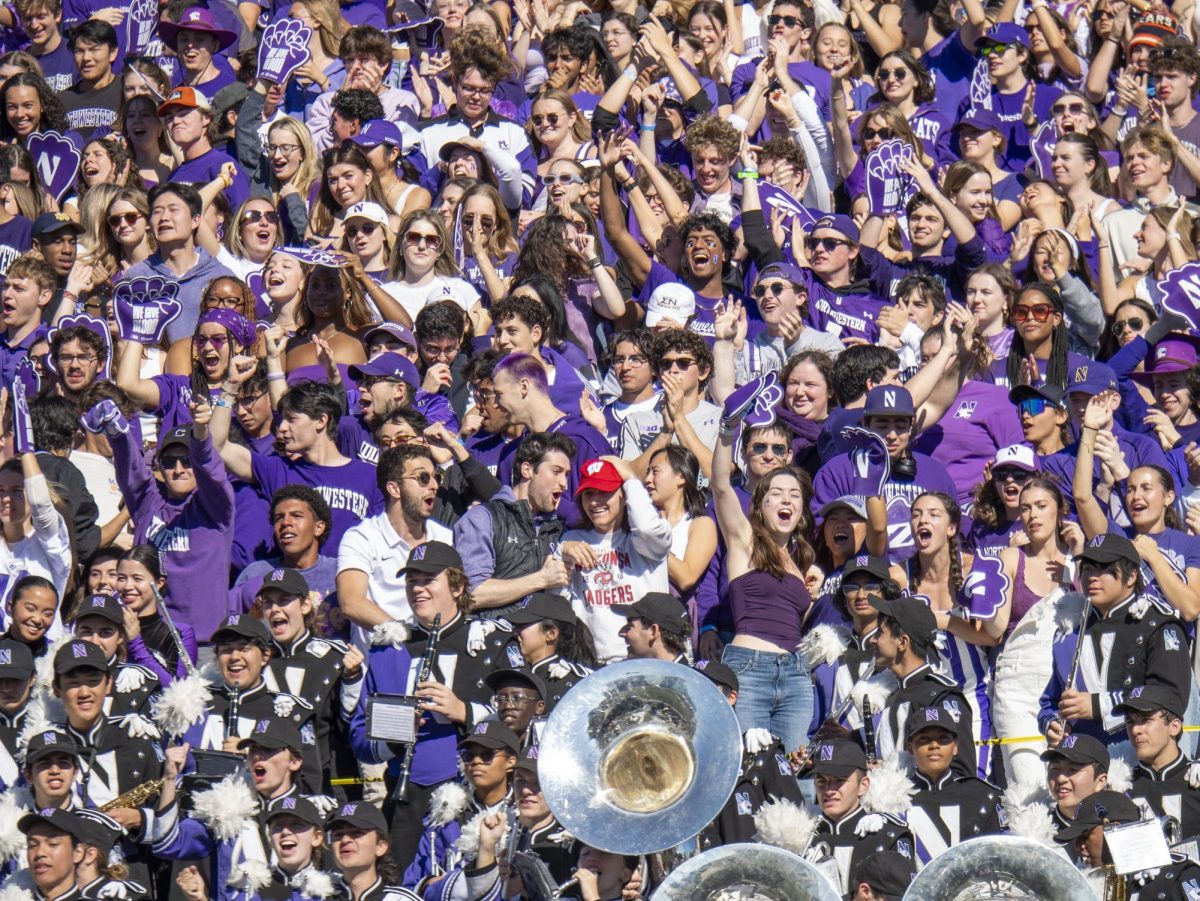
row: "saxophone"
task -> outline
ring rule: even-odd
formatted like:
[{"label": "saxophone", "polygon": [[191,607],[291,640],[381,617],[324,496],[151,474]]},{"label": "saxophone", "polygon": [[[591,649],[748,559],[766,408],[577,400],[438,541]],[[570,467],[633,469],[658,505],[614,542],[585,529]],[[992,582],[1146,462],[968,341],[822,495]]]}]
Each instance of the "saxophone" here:
[{"label": "saxophone", "polygon": [[103,813],[116,809],[126,808],[135,809],[141,806],[145,801],[161,792],[163,785],[163,778],[145,782],[116,797],[99,808]]}]

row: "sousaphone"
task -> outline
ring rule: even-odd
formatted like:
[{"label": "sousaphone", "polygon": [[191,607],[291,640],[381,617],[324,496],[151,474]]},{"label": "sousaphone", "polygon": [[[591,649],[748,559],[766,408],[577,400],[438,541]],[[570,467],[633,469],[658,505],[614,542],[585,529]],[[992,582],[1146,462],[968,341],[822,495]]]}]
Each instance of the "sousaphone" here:
[{"label": "sousaphone", "polygon": [[904,896],[904,901],[1095,901],[1096,896],[1083,875],[1065,856],[1033,840],[1014,836],[981,836],[965,841],[936,856],[917,875]]},{"label": "sousaphone", "polygon": [[772,846],[760,844],[734,844],[714,848],[688,860],[673,871],[652,895],[652,901],[840,901],[840,894],[817,867],[795,854]]},{"label": "sousaphone", "polygon": [[544,730],[539,752],[539,779],[544,798],[560,824],[583,843],[604,851],[625,855],[653,854],[676,846],[697,835],[721,810],[739,778],[742,755],[741,732],[731,705],[710,680],[692,668],[665,660],[629,660],[606,666],[577,683],[555,707]]}]

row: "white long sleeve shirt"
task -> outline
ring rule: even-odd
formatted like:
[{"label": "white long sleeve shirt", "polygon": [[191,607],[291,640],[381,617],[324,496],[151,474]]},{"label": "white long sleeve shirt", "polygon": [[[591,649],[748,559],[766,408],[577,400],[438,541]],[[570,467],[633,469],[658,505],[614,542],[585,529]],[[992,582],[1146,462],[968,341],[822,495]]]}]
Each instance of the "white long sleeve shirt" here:
[{"label": "white long sleeve shirt", "polygon": [[625,658],[627,647],[617,633],[627,620],[610,609],[614,604],[632,604],[649,592],[665,592],[669,590],[667,560],[672,542],[671,524],[659,514],[642,483],[635,479],[627,479],[623,486],[625,501],[627,526],[605,535],[591,529],[571,530],[564,534],[563,541],[580,541],[592,546],[598,558],[598,565],[588,570],[574,569],[567,591],[576,614],[593,632],[598,657],[605,662]]}]

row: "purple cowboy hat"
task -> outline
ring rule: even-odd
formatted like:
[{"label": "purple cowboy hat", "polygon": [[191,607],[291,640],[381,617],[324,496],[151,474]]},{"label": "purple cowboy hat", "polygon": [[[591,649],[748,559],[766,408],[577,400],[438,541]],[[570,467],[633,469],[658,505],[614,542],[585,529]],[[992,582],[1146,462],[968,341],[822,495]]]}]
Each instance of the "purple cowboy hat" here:
[{"label": "purple cowboy hat", "polygon": [[1153,346],[1147,358],[1145,372],[1131,372],[1130,376],[1135,382],[1153,388],[1153,376],[1188,371],[1200,364],[1200,338],[1180,333],[1172,333]]},{"label": "purple cowboy hat", "polygon": [[235,43],[238,37],[236,33],[221,26],[208,8],[194,7],[186,10],[177,23],[163,19],[159,25],[159,33],[164,43],[174,51],[176,47],[179,33],[186,30],[210,33],[216,37],[218,44],[218,50],[223,50]]}]

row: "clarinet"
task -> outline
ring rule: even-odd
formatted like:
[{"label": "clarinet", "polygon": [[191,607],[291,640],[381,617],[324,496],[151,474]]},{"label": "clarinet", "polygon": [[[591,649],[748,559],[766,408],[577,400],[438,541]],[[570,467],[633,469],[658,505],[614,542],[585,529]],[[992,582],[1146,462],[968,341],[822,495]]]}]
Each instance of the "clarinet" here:
[{"label": "clarinet", "polygon": [[875,726],[874,728],[872,705],[869,698],[864,697],[862,704],[863,731],[866,754],[866,760],[868,767],[874,767],[877,763]]},{"label": "clarinet", "polygon": [[[175,643],[180,660],[184,666],[188,676],[195,676],[198,671],[191,659],[186,649],[180,633],[176,627],[168,607],[158,590],[157,586],[151,581],[151,588],[154,594],[157,608]],[[171,673],[172,680],[176,673]]]},{"label": "clarinet", "polygon": [[226,715],[226,720],[225,739],[237,737],[237,731],[240,703],[240,697],[241,691],[235,688],[231,691],[230,695],[229,708]]},{"label": "clarinet", "polygon": [[[441,626],[441,614],[437,614],[430,630],[426,648],[423,656],[414,689],[417,684],[429,681],[436,658]],[[397,784],[392,796],[393,800],[403,802],[407,800],[408,787],[417,739],[415,736],[413,741],[406,744],[399,771]],[[421,714],[419,707],[416,712],[417,726],[419,730]]]},{"label": "clarinet", "polygon": [[[1071,666],[1064,686],[1064,690],[1075,688],[1075,682],[1077,678],[1081,660],[1081,654],[1084,642],[1087,618],[1091,608],[1090,598],[1085,603],[1080,622],[1076,644],[1073,653]],[[1062,724],[1064,736],[1070,733],[1070,724],[1068,720],[1060,715],[1055,720]]]}]

